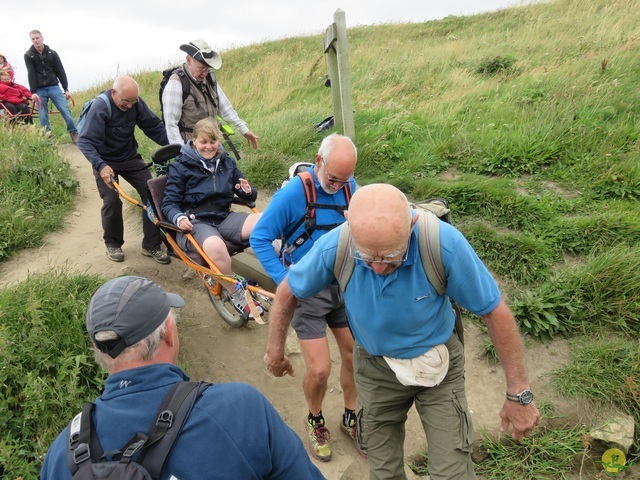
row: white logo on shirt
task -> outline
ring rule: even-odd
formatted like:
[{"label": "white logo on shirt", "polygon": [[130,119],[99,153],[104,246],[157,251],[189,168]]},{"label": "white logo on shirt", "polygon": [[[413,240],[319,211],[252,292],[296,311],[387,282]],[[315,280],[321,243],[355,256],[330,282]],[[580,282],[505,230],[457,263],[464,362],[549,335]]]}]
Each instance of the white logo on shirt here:
[{"label": "white logo on shirt", "polygon": [[124,381],[120,381],[119,389],[126,388],[133,382],[129,381]]}]

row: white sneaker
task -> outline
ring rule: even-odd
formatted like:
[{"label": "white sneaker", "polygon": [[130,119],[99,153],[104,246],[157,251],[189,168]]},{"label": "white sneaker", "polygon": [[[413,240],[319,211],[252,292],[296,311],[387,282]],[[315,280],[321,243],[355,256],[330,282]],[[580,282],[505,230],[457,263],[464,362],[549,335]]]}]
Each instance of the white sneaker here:
[{"label": "white sneaker", "polygon": [[[240,289],[230,294],[230,298],[231,302],[234,307],[241,315],[247,312],[248,314],[248,318],[254,318],[249,307],[245,298],[244,290]],[[255,307],[259,315],[263,315],[263,310],[259,303],[254,301]]]}]

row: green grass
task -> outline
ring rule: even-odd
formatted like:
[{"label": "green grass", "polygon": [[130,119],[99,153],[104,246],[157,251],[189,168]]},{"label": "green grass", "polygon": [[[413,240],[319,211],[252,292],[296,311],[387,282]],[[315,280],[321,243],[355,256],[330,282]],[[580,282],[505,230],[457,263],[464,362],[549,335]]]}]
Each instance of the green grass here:
[{"label": "green grass", "polygon": [[36,478],[44,455],[51,442],[66,425],[75,411],[79,413],[84,402],[99,395],[105,375],[95,363],[85,327],[85,314],[89,298],[103,281],[96,276],[70,275],[64,272],[51,272],[27,279],[12,289],[0,291],[0,362],[0,462],[0,478]]},{"label": "green grass", "polygon": [[[400,187],[412,201],[441,196],[450,202],[453,220],[497,277],[524,333],[539,340],[587,335],[594,341],[616,335],[624,345],[640,337],[640,165],[640,97],[637,46],[640,35],[640,11],[635,0],[605,1],[558,0],[469,17],[451,16],[438,21],[350,28],[348,32],[350,71],[359,159],[355,173],[360,185],[386,181]],[[324,86],[327,66],[321,51],[322,35],[252,45],[224,52],[224,67],[216,74],[221,86],[251,130],[260,137],[260,148],[254,152],[238,134],[234,139],[243,154],[239,165],[251,182],[267,194],[278,188],[292,162],[311,161],[324,134],[312,126],[332,113],[330,90]],[[77,184],[55,146],[70,141],[59,116],[52,116],[54,137],[46,139],[30,129],[0,128],[0,263],[22,248],[38,245],[45,232],[58,228],[71,207]],[[135,72],[144,100],[159,114],[158,93],[161,72]],[[0,447],[0,469],[10,454],[12,465],[38,464],[26,446]],[[533,440],[563,454],[562,435],[544,430]],[[636,413],[637,378],[632,376],[624,408],[640,422]],[[111,84],[109,80],[76,95],[76,117],[84,102]],[[41,370],[21,372],[20,384],[38,392]],[[601,392],[589,387],[589,377],[574,375],[585,388],[571,387],[585,396],[602,402]],[[157,145],[138,133],[141,154],[147,159]],[[589,371],[590,355],[576,355],[575,370]],[[494,448],[504,456],[523,454],[517,447],[502,444]],[[618,372],[605,370],[598,381],[619,384]],[[36,350],[36,328],[25,344],[26,350]],[[536,478],[536,466],[528,466],[520,478]],[[620,362],[613,354],[602,356],[604,364]],[[573,435],[565,434],[571,452]],[[493,473],[503,468],[498,458]],[[52,293],[52,302],[63,301]],[[532,453],[527,459],[541,459]]]},{"label": "green grass", "polygon": [[3,123],[0,128],[0,215],[0,262],[22,249],[39,245],[42,239],[47,232],[61,227],[65,216],[71,207],[78,185],[68,164],[62,159],[52,138],[44,138],[36,128],[20,127],[18,132],[10,129]]}]

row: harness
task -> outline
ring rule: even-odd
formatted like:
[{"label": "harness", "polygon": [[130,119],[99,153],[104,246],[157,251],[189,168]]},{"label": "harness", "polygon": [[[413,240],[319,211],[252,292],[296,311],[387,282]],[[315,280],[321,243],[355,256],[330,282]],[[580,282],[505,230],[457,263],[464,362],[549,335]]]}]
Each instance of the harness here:
[{"label": "harness", "polygon": [[[280,254],[281,258],[285,259],[285,254],[291,256],[294,251],[301,246],[309,239],[316,230],[328,231],[342,224],[344,222],[322,225],[318,225],[316,217],[316,209],[325,209],[334,210],[343,215],[349,205],[352,195],[351,187],[349,183],[344,184],[342,188],[346,201],[346,205],[338,205],[317,203],[317,193],[312,175],[308,170],[297,174],[301,179],[305,195],[306,205],[305,213],[301,219],[290,229],[288,233],[282,236],[282,246]],[[304,231],[296,238],[290,242],[287,241],[298,229],[304,223]]]}]

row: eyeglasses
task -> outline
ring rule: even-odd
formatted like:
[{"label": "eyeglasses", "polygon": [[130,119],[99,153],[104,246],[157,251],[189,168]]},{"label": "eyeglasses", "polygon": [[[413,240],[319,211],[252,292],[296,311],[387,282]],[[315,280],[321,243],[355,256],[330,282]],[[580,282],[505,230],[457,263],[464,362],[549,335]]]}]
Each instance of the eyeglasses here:
[{"label": "eyeglasses", "polygon": [[[361,253],[357,250],[353,241],[351,241],[350,248],[350,254],[354,259],[359,260],[367,264],[372,263],[398,265],[398,266],[407,260],[409,249],[409,240],[403,253],[398,251],[390,254],[378,257],[373,256]],[[398,258],[401,254],[402,258]]]},{"label": "eyeglasses", "polygon": [[322,158],[322,163],[324,168],[324,172],[328,182],[332,184],[336,184],[341,186],[350,183],[350,179],[346,180],[342,180],[328,173],[326,167],[326,161]]},{"label": "eyeglasses", "polygon": [[124,98],[120,97],[120,103],[124,105],[133,105],[135,104],[140,100],[136,99],[132,100],[126,99],[122,99]]}]

